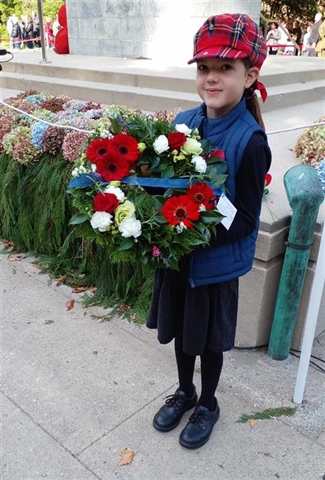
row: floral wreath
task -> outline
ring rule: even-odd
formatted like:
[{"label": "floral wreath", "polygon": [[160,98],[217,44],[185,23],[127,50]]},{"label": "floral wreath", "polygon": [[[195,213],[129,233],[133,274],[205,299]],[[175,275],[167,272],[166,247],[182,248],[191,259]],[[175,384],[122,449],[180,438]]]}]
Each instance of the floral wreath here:
[{"label": "floral wreath", "polygon": [[133,114],[126,118],[121,116],[102,123],[91,138],[84,154],[76,160],[68,190],[72,195],[72,203],[77,211],[69,224],[83,226],[83,234],[105,246],[112,262],[139,261],[149,270],[165,267],[177,269],[180,258],[199,246],[207,246],[216,231],[216,226],[224,217],[217,210],[218,198],[224,193],[227,167],[222,150],[212,151],[210,142],[200,138],[198,131],[183,124],[174,125],[165,120],[152,118],[143,114]]}]

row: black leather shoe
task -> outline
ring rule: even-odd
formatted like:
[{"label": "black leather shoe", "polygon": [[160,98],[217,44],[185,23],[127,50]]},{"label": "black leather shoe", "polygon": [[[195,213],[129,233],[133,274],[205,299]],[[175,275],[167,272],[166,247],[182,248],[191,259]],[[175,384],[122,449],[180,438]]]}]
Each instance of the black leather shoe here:
[{"label": "black leather shoe", "polygon": [[176,390],[175,394],[168,396],[164,406],[157,412],[153,420],[153,425],[156,429],[160,431],[167,432],[173,429],[178,426],[182,417],[185,412],[195,407],[198,399],[197,394],[194,387],[194,392],[192,398],[187,398],[182,390],[178,389]]},{"label": "black leather shoe", "polygon": [[215,424],[219,418],[220,413],[220,409],[216,398],[215,400],[215,408],[212,412],[205,407],[200,405],[197,405],[194,412],[190,417],[188,423],[181,433],[180,436],[179,441],[182,446],[193,449],[198,448],[202,446],[208,441],[212,431]]}]

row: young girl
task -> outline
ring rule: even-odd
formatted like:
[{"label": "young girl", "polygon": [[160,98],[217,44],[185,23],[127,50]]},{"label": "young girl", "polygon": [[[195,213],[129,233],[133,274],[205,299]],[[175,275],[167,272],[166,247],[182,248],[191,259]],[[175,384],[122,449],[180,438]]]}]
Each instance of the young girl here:
[{"label": "young girl", "polygon": [[[223,352],[234,348],[238,303],[238,277],[245,274],[252,268],[263,192],[265,175],[270,167],[271,157],[255,92],[259,88],[265,99],[266,91],[258,81],[259,71],[266,57],[266,46],[262,33],[258,27],[246,14],[224,14],[208,18],[194,37],[194,56],[188,63],[197,63],[196,87],[203,102],[199,107],[177,114],[174,124],[184,123],[191,128],[198,128],[202,138],[208,138],[215,149],[221,149],[225,155],[228,175],[226,185],[228,198],[238,210],[228,231],[221,223],[217,228],[217,235],[208,248],[197,249],[192,254],[181,259],[179,271],[168,269],[161,269],[157,271],[147,324],[148,328],[157,328],[159,343],[167,344],[174,339],[179,385],[174,395],[169,396],[154,418],[153,425],[158,431],[167,432],[177,427],[184,413],[195,407],[194,412],[180,435],[180,445],[189,448],[199,448],[207,442],[221,412],[215,395],[223,363]],[[196,356],[201,356],[201,391],[199,399],[193,381]]]}]

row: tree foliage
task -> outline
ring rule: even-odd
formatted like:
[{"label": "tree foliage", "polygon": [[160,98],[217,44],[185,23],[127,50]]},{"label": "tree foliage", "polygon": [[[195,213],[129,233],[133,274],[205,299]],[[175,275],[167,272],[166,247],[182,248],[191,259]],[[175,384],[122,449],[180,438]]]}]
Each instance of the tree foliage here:
[{"label": "tree foliage", "polygon": [[[15,14],[19,17],[22,15],[31,15],[32,11],[38,14],[38,0],[0,0],[1,23],[5,23],[7,19],[10,15]],[[59,8],[64,2],[63,0],[42,0],[43,18],[50,17],[54,20]]]},{"label": "tree foliage", "polygon": [[303,23],[312,22],[314,21],[314,17],[319,9],[320,1],[318,0],[309,0],[308,2],[305,0],[287,0],[285,3],[281,0],[265,0],[267,1],[262,1],[261,10],[264,16],[271,19],[275,20],[279,20],[284,18],[292,21],[296,19],[301,20]]}]

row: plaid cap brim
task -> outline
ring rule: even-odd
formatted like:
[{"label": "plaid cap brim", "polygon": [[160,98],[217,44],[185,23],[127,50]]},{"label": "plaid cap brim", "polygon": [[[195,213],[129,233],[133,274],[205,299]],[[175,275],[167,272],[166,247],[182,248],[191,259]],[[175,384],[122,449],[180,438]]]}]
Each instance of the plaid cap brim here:
[{"label": "plaid cap brim", "polygon": [[207,49],[202,52],[200,52],[186,63],[190,64],[207,59],[212,58],[236,59],[240,59],[249,58],[249,57],[246,53],[226,47],[220,47],[216,48],[211,48]]}]

